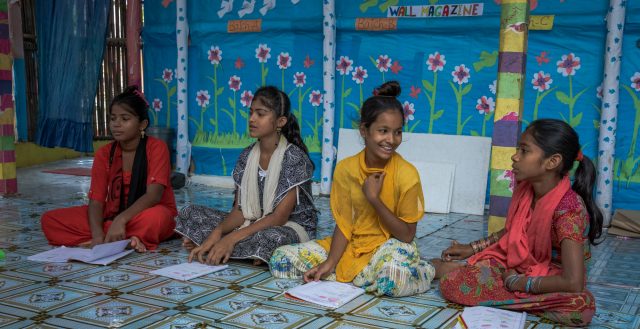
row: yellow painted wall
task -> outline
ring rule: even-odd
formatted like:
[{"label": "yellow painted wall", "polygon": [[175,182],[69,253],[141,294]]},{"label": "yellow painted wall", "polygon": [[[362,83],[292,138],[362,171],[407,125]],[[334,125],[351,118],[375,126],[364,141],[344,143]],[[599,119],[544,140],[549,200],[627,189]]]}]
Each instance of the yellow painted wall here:
[{"label": "yellow painted wall", "polygon": [[[17,168],[21,168],[55,161],[76,158],[82,156],[92,156],[92,153],[82,153],[66,148],[49,148],[40,146],[33,143],[16,143],[15,153],[16,157],[16,164]],[[94,141],[93,146],[95,150],[110,142],[108,141]]]}]

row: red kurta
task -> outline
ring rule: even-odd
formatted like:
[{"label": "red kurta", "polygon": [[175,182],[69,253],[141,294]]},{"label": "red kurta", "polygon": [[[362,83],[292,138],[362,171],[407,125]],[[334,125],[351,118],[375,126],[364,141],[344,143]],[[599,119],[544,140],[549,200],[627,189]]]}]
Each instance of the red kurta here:
[{"label": "red kurta", "polygon": [[[155,249],[159,243],[172,236],[175,225],[174,218],[177,214],[174,194],[170,182],[170,165],[168,148],[164,142],[152,137],[148,137],[146,148],[147,158],[147,184],[162,184],[165,188],[159,203],[135,215],[126,225],[126,237],[137,236],[149,250]],[[71,246],[86,242],[92,239],[89,223],[88,212],[88,206],[81,206],[51,210],[43,214],[41,221],[43,232],[51,244]],[[90,192],[89,190],[88,198],[106,204],[109,187],[109,183],[113,181],[108,168],[110,152],[112,145],[111,143],[101,148],[96,152],[92,169]],[[128,194],[131,178],[131,172],[123,172],[125,200]],[[103,224],[105,234],[113,221],[105,220]],[[115,214],[108,213],[105,208],[103,212],[103,218],[112,218]]]}]

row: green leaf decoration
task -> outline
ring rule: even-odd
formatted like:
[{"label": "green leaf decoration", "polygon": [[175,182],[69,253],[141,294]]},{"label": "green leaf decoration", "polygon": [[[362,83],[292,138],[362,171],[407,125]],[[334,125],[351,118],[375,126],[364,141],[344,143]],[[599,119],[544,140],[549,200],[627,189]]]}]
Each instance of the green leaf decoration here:
[{"label": "green leaf decoration", "polygon": [[377,5],[378,4],[378,0],[367,0],[360,4],[359,8],[362,13],[366,12],[369,8]]},{"label": "green leaf decoration", "polygon": [[371,56],[369,56],[369,58],[373,66],[376,67],[377,65],[377,64],[373,57]]},{"label": "green leaf decoration", "polygon": [[438,119],[443,115],[444,111],[443,109],[442,109],[438,111],[434,114],[433,121],[434,121]]},{"label": "green leaf decoration", "polygon": [[583,112],[581,112],[578,114],[570,120],[570,126],[575,128],[576,127],[580,124],[583,116]]},{"label": "green leaf decoration", "polygon": [[248,113],[245,111],[241,109],[242,110],[239,110],[240,115],[244,118],[247,119],[248,119]]},{"label": "green leaf decoration", "polygon": [[351,106],[356,112],[359,112],[360,108],[358,105],[352,102],[348,102],[347,105]]},{"label": "green leaf decoration", "polygon": [[600,122],[597,120],[593,120],[593,124],[595,129],[599,129],[600,127]]},{"label": "green leaf decoration", "polygon": [[224,89],[224,87],[219,87],[221,88],[218,88],[215,94],[217,96],[221,95],[223,93]]},{"label": "green leaf decoration", "polygon": [[343,96],[342,94],[342,98],[346,98],[351,94],[352,90],[352,88],[347,88],[349,89],[345,90]]},{"label": "green leaf decoration", "polygon": [[467,85],[462,89],[461,96],[465,95],[470,92],[472,88],[472,84],[469,84]]},{"label": "green leaf decoration", "polygon": [[210,118],[209,121],[212,126],[216,126],[216,121],[212,118]]},{"label": "green leaf decoration", "polygon": [[565,116],[561,113],[559,111],[559,114],[562,119],[565,123],[569,124],[569,120],[567,120]]},{"label": "green leaf decoration", "polygon": [[229,104],[231,108],[235,108],[235,102],[230,96],[228,99]]},{"label": "green leaf decoration", "polygon": [[488,68],[493,66],[496,64],[498,57],[498,51],[494,51],[490,53],[486,51],[482,51],[479,60],[473,63],[474,70],[477,72],[481,71],[484,68]]},{"label": "green leaf decoration", "polygon": [[176,86],[173,86],[170,90],[169,88],[168,95],[169,98],[173,96],[176,92]]},{"label": "green leaf decoration", "polygon": [[430,81],[426,80],[422,80],[423,87],[427,90],[431,92],[433,92],[434,88]]},{"label": "green leaf decoration", "polygon": [[480,136],[480,135],[477,131],[473,130],[470,131],[472,132],[470,132],[472,136]]},{"label": "green leaf decoration", "polygon": [[559,101],[564,104],[567,105],[569,105],[571,101],[571,100],[568,95],[561,91],[556,91],[555,95],[558,100]]},{"label": "green leaf decoration", "polygon": [[416,129],[419,124],[421,120],[417,120],[409,129],[408,132],[412,132]]},{"label": "green leaf decoration", "polygon": [[222,108],[221,110],[228,115],[231,120],[233,121],[233,114],[231,112],[226,109]]}]

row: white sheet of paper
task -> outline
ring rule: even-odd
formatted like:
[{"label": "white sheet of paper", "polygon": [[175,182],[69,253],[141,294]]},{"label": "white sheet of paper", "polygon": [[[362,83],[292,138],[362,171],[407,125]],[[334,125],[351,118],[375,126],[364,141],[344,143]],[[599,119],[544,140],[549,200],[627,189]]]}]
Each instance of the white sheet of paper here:
[{"label": "white sheet of paper", "polygon": [[64,263],[70,260],[76,260],[91,264],[106,265],[114,261],[131,253],[134,250],[124,250],[129,244],[131,240],[122,240],[98,245],[90,249],[75,247],[72,248],[63,246],[30,256],[27,259],[31,261],[59,263]]},{"label": "white sheet of paper", "polygon": [[519,312],[504,310],[496,308],[481,306],[476,306],[472,307],[466,307],[463,311],[462,316],[469,329],[523,329],[526,321],[526,312]]},{"label": "white sheet of paper", "polygon": [[337,308],[352,300],[360,295],[365,293],[364,289],[354,286],[350,284],[332,281],[314,281],[295,287],[287,291],[286,294],[299,299],[331,308]]},{"label": "white sheet of paper", "polygon": [[163,276],[182,281],[186,281],[205,275],[222,270],[226,269],[229,265],[223,265],[215,266],[207,265],[196,262],[190,263],[184,263],[171,266],[148,272],[151,274]]}]

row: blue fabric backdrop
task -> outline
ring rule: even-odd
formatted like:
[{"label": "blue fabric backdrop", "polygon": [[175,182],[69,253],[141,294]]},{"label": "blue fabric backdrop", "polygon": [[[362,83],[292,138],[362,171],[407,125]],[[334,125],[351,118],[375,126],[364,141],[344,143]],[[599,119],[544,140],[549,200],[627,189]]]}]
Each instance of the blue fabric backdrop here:
[{"label": "blue fabric backdrop", "polygon": [[[400,99],[413,114],[407,117],[407,131],[491,136],[493,125],[493,107],[496,99],[494,85],[497,74],[497,57],[500,17],[500,0],[461,1],[379,0],[356,1],[336,0],[337,38],[336,60],[345,55],[350,66],[345,76],[336,71],[336,126],[351,128],[358,119],[357,109],[377,85],[392,79],[400,81],[403,91]],[[294,111],[302,110],[303,136],[319,169],[319,142],[322,132],[315,133],[312,122],[323,110],[313,106],[308,99],[311,90],[322,90],[322,3],[315,0],[281,1],[263,16],[259,11],[263,2],[256,1],[255,10],[241,19],[262,19],[262,33],[227,33],[227,21],[238,18],[242,1],[236,1],[232,10],[219,18],[220,1],[189,0],[189,19],[191,30],[189,90],[190,136],[197,173],[229,176],[240,148],[250,142],[244,135],[246,123],[240,97],[244,91],[253,91],[262,83],[263,74],[267,83],[281,87],[284,72],[284,89],[290,94]],[[551,31],[529,31],[523,128],[534,118],[552,117],[567,121],[579,132],[585,155],[596,159],[600,100],[597,91],[601,82],[608,0],[550,0],[532,2],[532,15],[556,15]],[[639,208],[640,186],[640,151],[636,151],[640,111],[639,107],[640,85],[631,82],[635,72],[640,72],[640,56],[636,41],[640,36],[640,3],[628,4],[621,78],[621,95],[618,132],[616,179],[614,191],[614,207]],[[157,31],[175,31],[175,5],[170,2],[145,2],[145,19],[153,22],[151,26],[145,25],[145,92],[150,99],[156,98],[164,104],[158,110],[158,124],[165,124],[167,98],[172,88],[160,82],[163,70],[175,68],[175,35],[165,36]],[[380,32],[356,30],[356,18],[379,18],[387,16],[386,5],[460,4],[466,2],[483,3],[483,15],[476,17],[420,18],[398,18],[397,30]],[[569,55],[579,57],[581,66],[571,78],[563,76],[556,62]],[[446,63],[436,74],[427,65],[429,56],[444,56]],[[262,65],[255,56],[260,43],[269,47],[271,57]],[[463,65],[469,74],[468,80],[459,84],[453,79],[452,72]],[[292,58],[292,66],[281,70],[277,64],[280,52],[287,52]],[[217,66],[208,60],[208,52],[213,45],[223,52]],[[293,84],[293,75],[297,72],[306,74],[305,85],[299,88]],[[232,75],[241,78],[242,86],[235,94],[228,83]],[[544,87],[534,85],[532,80],[540,75],[550,78]],[[366,70],[366,77],[360,80],[353,77],[356,66]],[[384,68],[377,63],[379,59],[390,61]],[[489,112],[479,111],[488,104]],[[196,98],[200,91],[200,105]],[[169,125],[176,126],[173,118]]]},{"label": "blue fabric backdrop", "polygon": [[49,147],[66,147],[83,152],[93,151],[92,143],[93,133],[93,112],[98,80],[105,42],[110,0],[38,0],[36,4],[36,24],[38,43],[39,91],[39,103],[37,143]]}]

